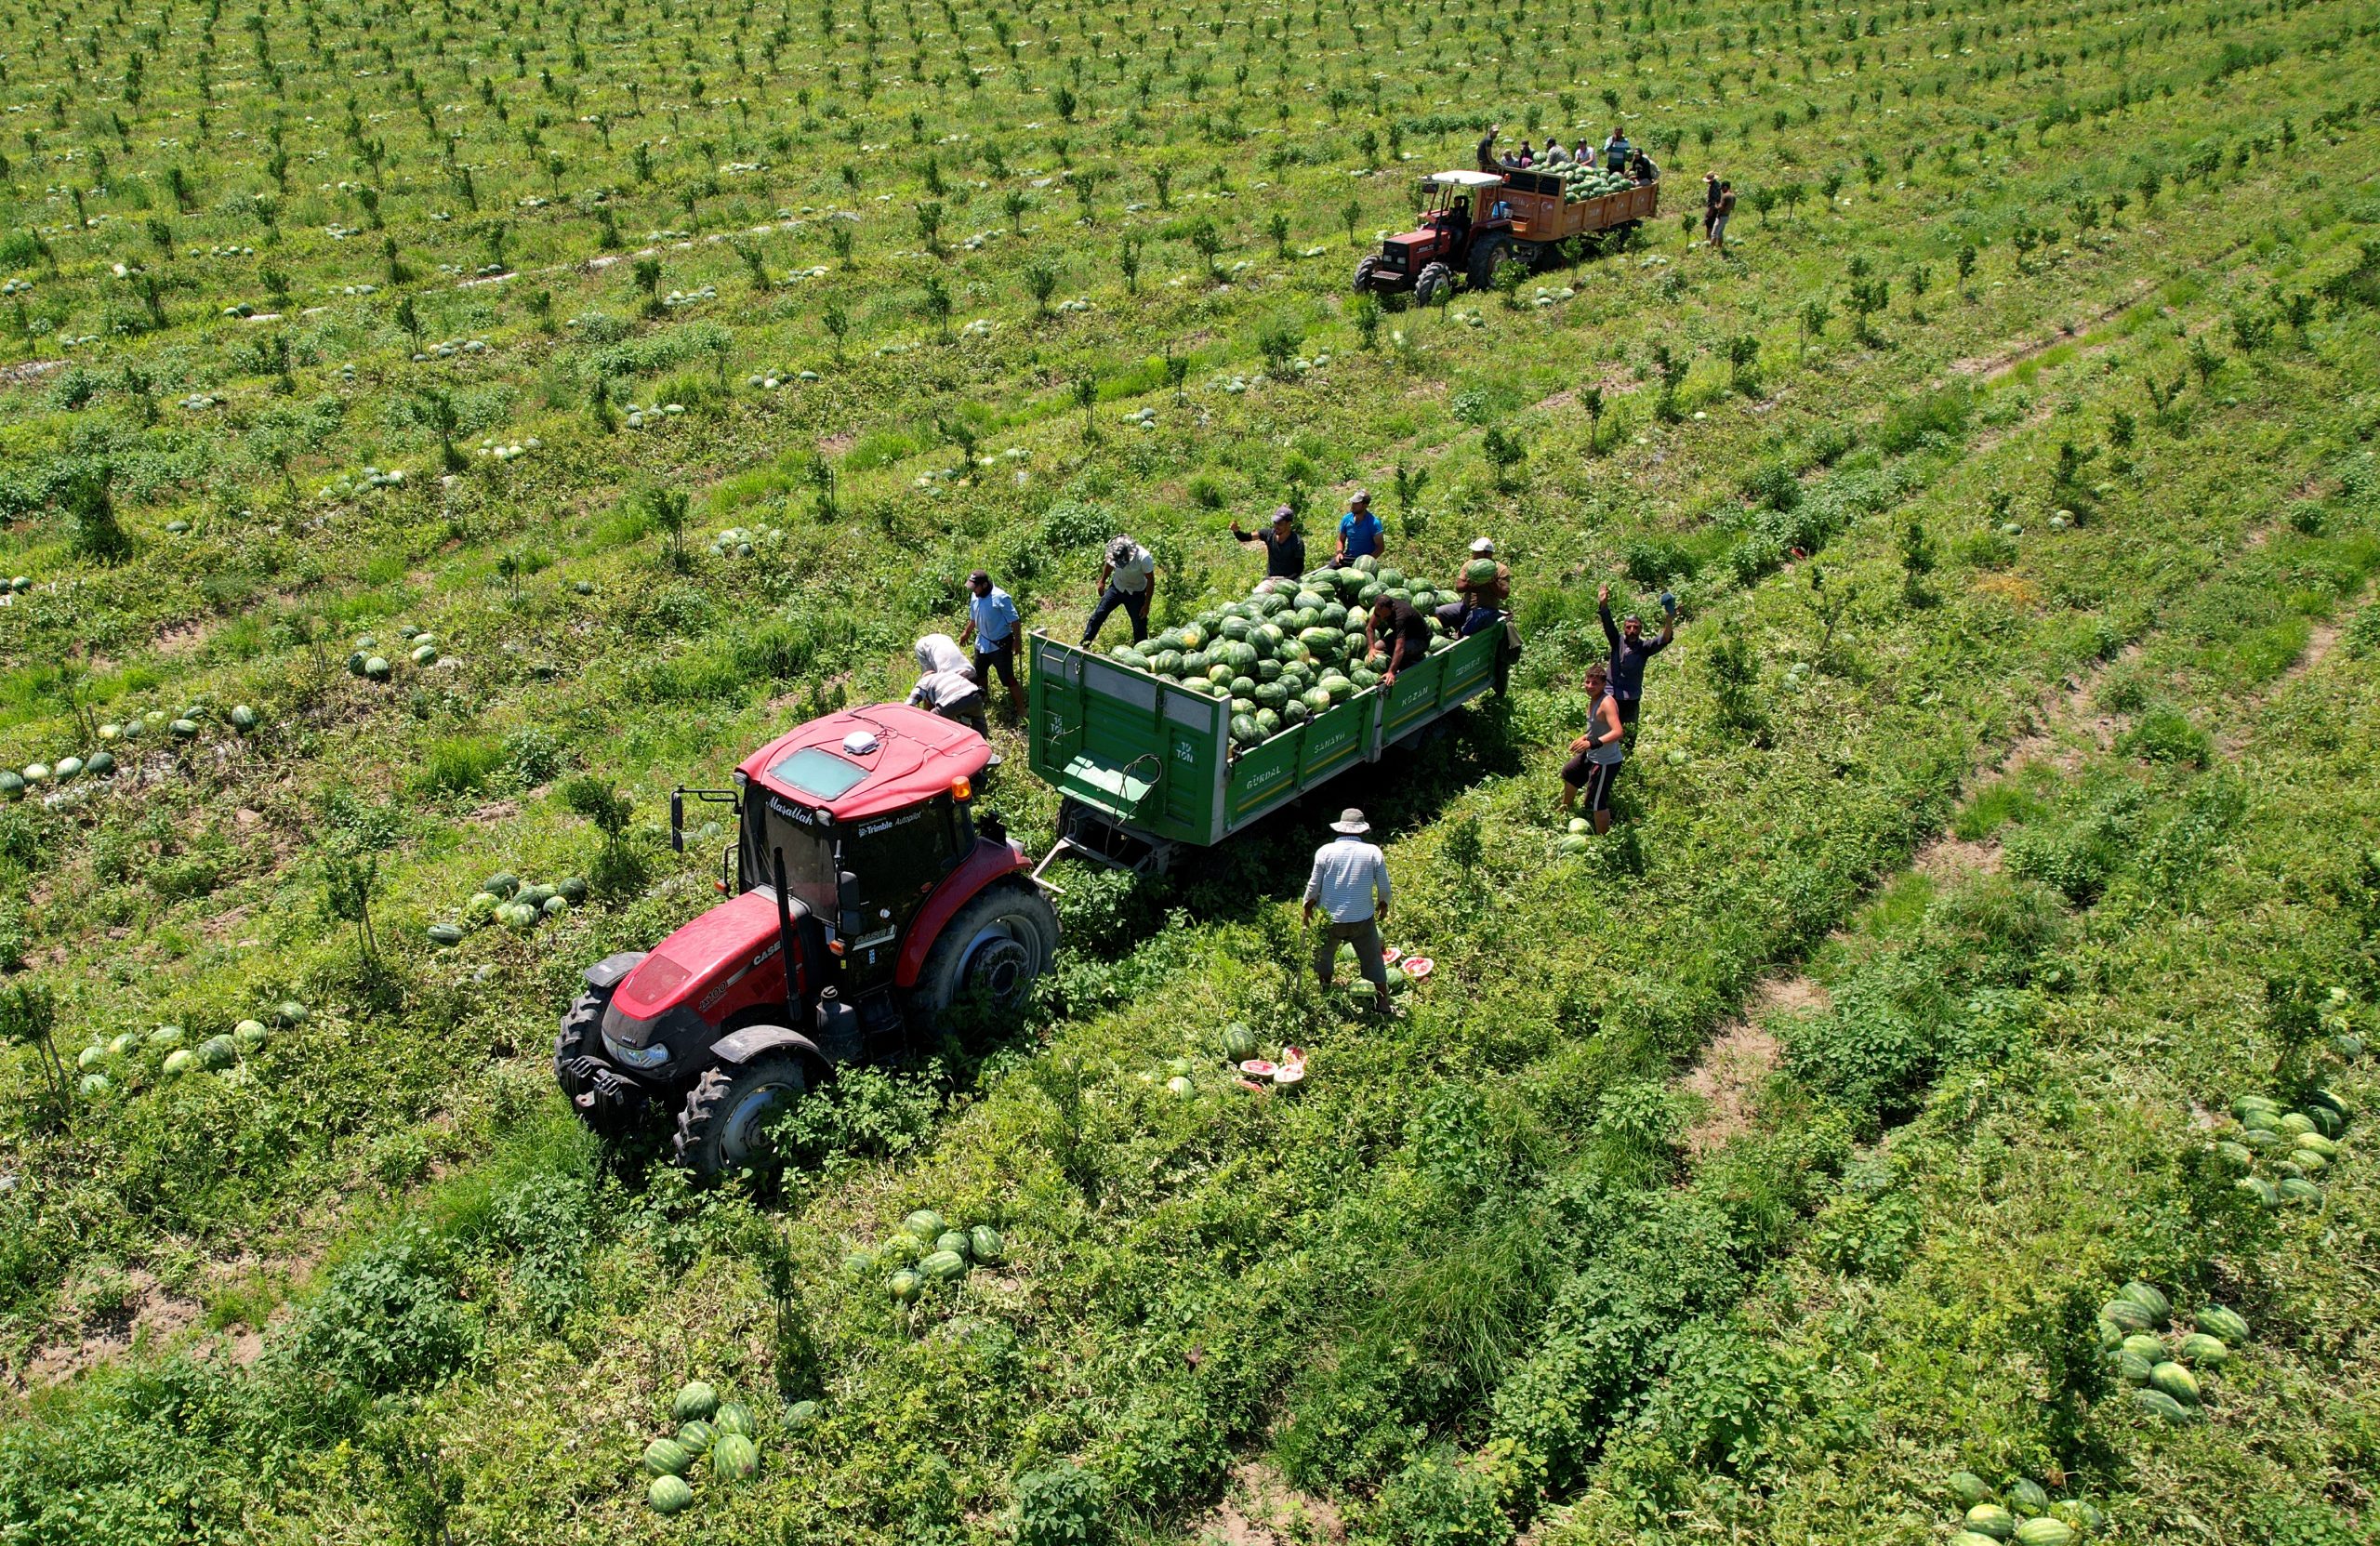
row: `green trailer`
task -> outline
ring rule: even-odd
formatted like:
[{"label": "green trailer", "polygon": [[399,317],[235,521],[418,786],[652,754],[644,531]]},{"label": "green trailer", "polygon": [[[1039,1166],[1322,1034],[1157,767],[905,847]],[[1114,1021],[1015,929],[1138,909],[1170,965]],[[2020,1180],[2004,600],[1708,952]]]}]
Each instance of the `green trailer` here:
[{"label": "green trailer", "polygon": [[1182,845],[1212,846],[1360,762],[1375,762],[1390,748],[1408,742],[1464,703],[1502,684],[1507,629],[1495,627],[1452,643],[1401,671],[1394,684],[1371,687],[1257,744],[1232,747],[1228,704],[1037,632],[1028,637],[1029,764],[1036,774],[1064,795],[1058,844],[1042,865],[1069,850],[1109,864],[1160,872]]}]

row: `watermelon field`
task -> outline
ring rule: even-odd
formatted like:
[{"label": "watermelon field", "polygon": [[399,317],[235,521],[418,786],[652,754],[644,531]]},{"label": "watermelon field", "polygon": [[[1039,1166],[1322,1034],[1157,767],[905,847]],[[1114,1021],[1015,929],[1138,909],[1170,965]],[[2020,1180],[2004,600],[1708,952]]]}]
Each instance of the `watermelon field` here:
[{"label": "watermelon field", "polygon": [[[814,7],[705,0],[43,0],[0,10],[0,1544],[837,1542],[1448,1546],[1712,1541],[2346,1546],[2380,1539],[2380,15],[2342,0],[1819,1],[873,0]],[[920,634],[959,632],[972,568],[1071,644],[1119,532],[1155,556],[1160,632],[1246,597],[1264,561],[1229,535],[1292,504],[1317,563],[1355,489],[1386,519],[1385,568],[1445,589],[1484,535],[1511,570],[1520,654],[1506,694],[1157,877],[1057,863],[1062,945],[1020,1016],[960,1024],[812,1090],[774,1124],[781,1169],[698,1180],[654,1132],[599,1143],[556,1089],[554,1032],[591,964],[653,944],[716,903],[723,807],[668,808],[806,718],[908,693]],[[1630,136],[1662,169],[1657,216],[1423,307],[1349,280],[1493,122],[1505,144]],[[1395,887],[1387,943],[1431,963],[1379,1018],[1351,973],[1317,990],[1299,912],[1312,852],[1345,804],[1368,812]],[[1559,808],[1606,585],[1619,611],[1679,603],[1602,837]],[[1037,858],[1056,840],[1060,801],[997,715],[986,809]],[[1302,1083],[1260,1089],[1231,1064],[1296,1047]],[[1726,251],[1702,239],[1704,173],[1734,183]]]}]

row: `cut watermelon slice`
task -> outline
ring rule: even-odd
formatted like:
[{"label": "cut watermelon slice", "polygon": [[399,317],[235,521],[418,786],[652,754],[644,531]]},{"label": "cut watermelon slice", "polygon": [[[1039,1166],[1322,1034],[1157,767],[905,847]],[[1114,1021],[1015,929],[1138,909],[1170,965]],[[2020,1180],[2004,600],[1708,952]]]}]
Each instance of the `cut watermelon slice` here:
[{"label": "cut watermelon slice", "polygon": [[1294,1087],[1302,1083],[1305,1076],[1302,1063],[1285,1064],[1275,1070],[1272,1075],[1273,1083],[1277,1088]]},{"label": "cut watermelon slice", "polygon": [[1241,1072],[1260,1077],[1268,1077],[1276,1072],[1276,1065],[1269,1061],[1259,1058],[1243,1061],[1238,1066]]},{"label": "cut watermelon slice", "polygon": [[1397,947],[1392,946],[1386,946],[1383,950],[1382,958],[1385,965],[1395,965],[1403,956],[1403,952]]},{"label": "cut watermelon slice", "polygon": [[1404,963],[1404,970],[1409,978],[1418,981],[1429,976],[1434,969],[1434,962],[1428,958],[1414,957],[1407,958]]}]

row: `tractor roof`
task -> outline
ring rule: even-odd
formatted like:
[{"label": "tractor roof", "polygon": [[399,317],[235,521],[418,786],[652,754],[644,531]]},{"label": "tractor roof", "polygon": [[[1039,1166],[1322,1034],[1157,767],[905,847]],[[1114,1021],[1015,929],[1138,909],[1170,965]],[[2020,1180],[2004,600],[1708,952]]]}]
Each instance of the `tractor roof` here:
[{"label": "tractor roof", "polygon": [[1497,174],[1474,170],[1449,170],[1431,174],[1427,180],[1440,185],[1474,189],[1499,186],[1504,181],[1503,178]]},{"label": "tractor roof", "polygon": [[879,704],[861,707],[810,720],[756,752],[738,769],[747,779],[791,800],[846,821],[906,808],[947,791],[955,780],[979,778],[991,757],[989,743],[968,727],[906,705]]}]

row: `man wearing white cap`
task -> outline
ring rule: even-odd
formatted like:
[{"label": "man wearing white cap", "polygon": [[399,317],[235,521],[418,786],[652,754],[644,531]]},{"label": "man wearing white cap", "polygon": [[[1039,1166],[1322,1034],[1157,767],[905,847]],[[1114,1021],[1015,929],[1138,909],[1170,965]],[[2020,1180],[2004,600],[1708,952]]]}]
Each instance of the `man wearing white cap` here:
[{"label": "man wearing white cap", "polygon": [[1120,606],[1128,613],[1135,643],[1146,640],[1156,566],[1152,554],[1127,535],[1117,535],[1108,543],[1099,581],[1101,599],[1086,624],[1081,645],[1088,649],[1111,613]]},{"label": "man wearing white cap", "polygon": [[1317,850],[1304,895],[1303,918],[1310,926],[1318,905],[1331,919],[1317,942],[1313,964],[1325,992],[1332,986],[1337,950],[1342,943],[1353,945],[1361,974],[1372,983],[1380,1013],[1392,1013],[1385,971],[1384,948],[1378,924],[1387,916],[1391,892],[1384,854],[1379,847],[1366,840],[1370,829],[1360,809],[1347,808],[1330,827],[1335,837]]},{"label": "man wearing white cap", "polygon": [[1437,608],[1436,616],[1450,633],[1464,638],[1496,624],[1508,606],[1510,588],[1510,570],[1496,558],[1492,539],[1481,535],[1470,545],[1470,558],[1460,570],[1450,588],[1461,600]]}]

